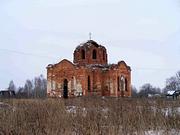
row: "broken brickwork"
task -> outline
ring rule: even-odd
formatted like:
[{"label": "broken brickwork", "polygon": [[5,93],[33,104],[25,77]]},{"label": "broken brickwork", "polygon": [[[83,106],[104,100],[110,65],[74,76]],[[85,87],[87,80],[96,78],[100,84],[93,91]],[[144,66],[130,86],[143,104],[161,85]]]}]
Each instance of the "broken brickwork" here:
[{"label": "broken brickwork", "polygon": [[47,93],[49,97],[65,97],[63,98],[71,97],[93,95],[105,96],[122,97],[131,97],[131,70],[129,66],[123,61],[121,61],[116,64],[108,64],[107,50],[104,46],[97,44],[94,40],[90,40],[85,43],[81,44],[75,49],[74,54],[74,58],[73,63],[65,59],[56,64],[49,64],[47,67]]}]

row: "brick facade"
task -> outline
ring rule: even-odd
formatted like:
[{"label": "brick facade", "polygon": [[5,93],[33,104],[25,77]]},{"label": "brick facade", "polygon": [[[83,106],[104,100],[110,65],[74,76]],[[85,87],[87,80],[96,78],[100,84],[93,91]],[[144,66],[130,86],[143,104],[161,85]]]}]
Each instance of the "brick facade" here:
[{"label": "brick facade", "polygon": [[66,97],[85,96],[90,95],[109,96],[118,97],[122,96],[127,97],[131,97],[131,70],[129,66],[123,61],[121,61],[116,64],[108,64],[107,53],[106,49],[104,46],[97,44],[94,40],[90,40],[85,43],[81,44],[75,49],[74,54],[74,59],[73,63],[65,59],[54,65],[50,64],[47,67],[47,78],[48,82],[47,87],[47,92],[48,96],[53,97],[61,97],[68,98]]}]

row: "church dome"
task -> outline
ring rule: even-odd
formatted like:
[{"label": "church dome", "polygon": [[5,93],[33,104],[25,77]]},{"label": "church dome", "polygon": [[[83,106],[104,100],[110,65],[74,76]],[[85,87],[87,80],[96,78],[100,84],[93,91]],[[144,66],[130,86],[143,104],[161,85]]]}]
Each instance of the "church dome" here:
[{"label": "church dome", "polygon": [[74,52],[74,63],[77,64],[81,65],[98,64],[103,64],[101,65],[107,64],[107,52],[105,47],[92,40],[88,40],[87,42],[83,43],[82,43],[78,46],[76,48]]}]

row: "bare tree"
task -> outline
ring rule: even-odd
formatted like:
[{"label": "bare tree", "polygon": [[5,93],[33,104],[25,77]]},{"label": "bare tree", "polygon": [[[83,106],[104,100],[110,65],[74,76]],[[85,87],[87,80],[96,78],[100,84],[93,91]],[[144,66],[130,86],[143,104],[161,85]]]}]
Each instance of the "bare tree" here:
[{"label": "bare tree", "polygon": [[153,94],[151,95],[160,94],[161,93],[161,89],[156,87],[154,87],[149,83],[144,84],[142,87],[141,86],[139,93],[137,94],[141,97],[148,97],[148,94]]},{"label": "bare tree", "polygon": [[16,87],[12,79],[9,84],[8,90],[12,91],[16,91]]},{"label": "bare tree", "polygon": [[24,91],[27,95],[28,98],[32,97],[33,90],[33,86],[32,81],[28,79],[27,81],[26,79],[26,82],[24,86]]},{"label": "bare tree", "polygon": [[138,94],[137,90],[135,86],[131,86],[132,93],[132,97],[137,97],[138,95]]},{"label": "bare tree", "polygon": [[47,82],[43,75],[41,75],[36,77],[32,80],[27,79],[25,83],[24,87],[19,87],[17,94],[17,97],[22,98],[42,98],[46,97]]},{"label": "bare tree", "polygon": [[175,76],[169,77],[171,78],[166,79],[166,85],[164,89],[164,93],[165,93],[169,90],[180,90],[180,71],[178,71]]},{"label": "bare tree", "polygon": [[47,82],[45,78],[44,79],[43,75],[38,76],[40,77],[35,77],[34,80],[34,95],[36,98],[45,97],[46,97],[46,93],[47,83],[46,85]]},{"label": "bare tree", "polygon": [[176,74],[177,84],[177,89],[180,90],[180,72],[179,70]]}]

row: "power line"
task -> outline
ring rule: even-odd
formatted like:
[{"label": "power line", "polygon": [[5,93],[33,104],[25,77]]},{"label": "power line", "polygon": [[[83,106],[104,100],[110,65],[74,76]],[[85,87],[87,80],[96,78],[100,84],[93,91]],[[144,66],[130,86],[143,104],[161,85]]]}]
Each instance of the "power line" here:
[{"label": "power line", "polygon": [[12,50],[6,49],[0,49],[1,51],[5,51],[9,53],[12,53],[17,54],[30,56],[37,57],[42,57],[44,58],[57,59],[54,57],[46,55],[42,55],[31,53],[24,52]]},{"label": "power line", "polygon": [[[18,51],[13,50],[5,49],[0,48],[1,51],[5,51],[9,53],[13,53],[21,55],[24,55],[36,57],[46,58],[53,59],[57,59],[57,58],[50,56],[46,55],[42,55],[31,53],[24,52]],[[180,67],[166,68],[152,67],[147,67],[149,68],[145,67],[134,67],[132,66],[131,68],[136,70],[140,70],[155,71],[163,71],[161,70],[165,71],[169,71],[172,70],[170,71],[180,70]]]},{"label": "power line", "polygon": [[162,71],[163,70],[165,71],[170,70],[174,70],[172,71],[177,70],[179,69],[180,71],[180,67],[172,68],[161,68],[157,67],[159,68],[153,67],[147,67],[149,68],[141,67],[132,67],[132,69],[143,70],[153,70],[151,71],[155,70]]}]

